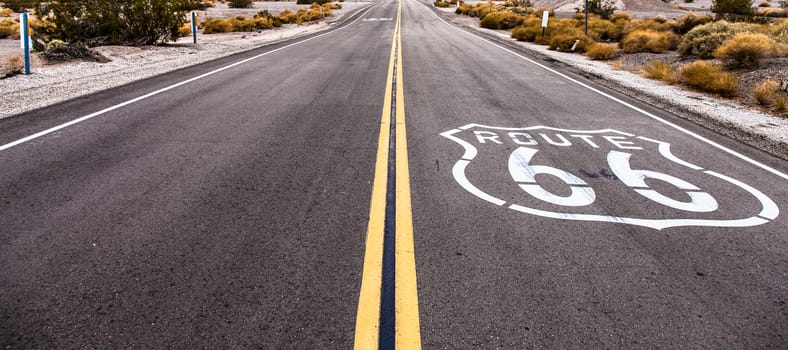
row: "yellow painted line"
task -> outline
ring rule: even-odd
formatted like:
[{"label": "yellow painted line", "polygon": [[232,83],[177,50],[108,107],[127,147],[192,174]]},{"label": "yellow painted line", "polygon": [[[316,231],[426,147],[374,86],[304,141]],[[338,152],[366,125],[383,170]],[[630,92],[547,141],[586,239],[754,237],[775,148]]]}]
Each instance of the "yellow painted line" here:
[{"label": "yellow painted line", "polygon": [[397,61],[396,122],[396,223],[395,256],[395,346],[396,350],[421,350],[418,302],[412,216],[410,184],[409,175],[404,102],[404,90],[401,30],[401,23],[402,1],[399,1],[397,20]]},{"label": "yellow painted line", "polygon": [[369,350],[378,349],[379,341],[379,331],[384,235],[388,165],[391,120],[392,88],[395,59],[398,27],[392,39],[390,58],[379,135],[379,140],[370,208],[370,218],[368,224],[366,244],[358,308],[357,312],[354,345],[354,350]]}]

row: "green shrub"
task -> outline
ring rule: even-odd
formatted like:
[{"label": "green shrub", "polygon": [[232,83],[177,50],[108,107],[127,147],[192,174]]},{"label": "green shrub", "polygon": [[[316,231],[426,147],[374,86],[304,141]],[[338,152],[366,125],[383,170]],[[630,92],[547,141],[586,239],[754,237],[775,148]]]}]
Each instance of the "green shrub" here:
[{"label": "green shrub", "polygon": [[739,33],[716,50],[714,56],[719,59],[730,61],[740,66],[757,66],[762,58],[773,56],[777,54],[778,50],[776,45],[773,40],[764,34],[756,33]]},{"label": "green shrub", "polygon": [[586,52],[586,56],[593,60],[609,60],[614,58],[619,55],[618,45],[610,43],[593,43],[587,47]]},{"label": "green shrub", "polygon": [[41,17],[47,13],[56,27],[51,39],[59,39],[69,42],[81,42],[113,44],[142,45],[149,45],[167,41],[173,41],[178,37],[179,29],[186,21],[186,11],[191,5],[189,0],[149,0],[145,1],[129,0],[100,0],[68,1],[64,0],[47,2],[35,11]]},{"label": "green shrub", "polygon": [[653,60],[649,65],[644,68],[644,75],[648,78],[667,82],[673,84],[679,81],[679,78],[676,72],[671,65],[663,61],[657,60]]},{"label": "green shrub", "polygon": [[701,15],[693,13],[688,13],[680,18],[677,22],[675,28],[676,32],[682,35],[688,33],[692,29],[696,27],[713,21],[712,17],[705,15]]},{"label": "green shrub", "polygon": [[230,8],[247,8],[251,6],[253,1],[251,0],[228,0],[227,3]]},{"label": "green shrub", "polygon": [[712,58],[715,51],[737,33],[756,32],[759,30],[759,26],[754,24],[738,23],[730,23],[726,21],[717,21],[695,27],[683,36],[678,48],[679,53],[684,56],[691,55],[697,56],[701,58]]},{"label": "green shrub", "polygon": [[17,13],[21,13],[27,10],[31,9],[35,9],[37,1],[29,0],[3,0],[2,3],[5,7],[10,9]]},{"label": "green shrub", "polygon": [[736,96],[738,85],[738,79],[734,74],[723,71],[721,67],[702,61],[696,61],[681,67],[679,70],[681,81],[689,86],[702,91],[719,94],[723,96],[730,97]]},{"label": "green shrub", "polygon": [[752,0],[713,0],[711,11],[717,15],[717,19],[724,19],[732,21],[742,21],[751,18],[755,13],[752,7]]},{"label": "green shrub", "polygon": [[649,30],[637,30],[626,35],[620,43],[622,50],[626,53],[651,52],[652,53],[663,53],[676,46],[678,42],[678,38],[673,32],[660,32]]},{"label": "green shrub", "polygon": [[[598,15],[605,19],[610,19],[617,9],[613,0],[587,0],[587,4],[589,13]],[[585,14],[586,7],[585,3],[581,8],[575,8],[576,12]]]}]

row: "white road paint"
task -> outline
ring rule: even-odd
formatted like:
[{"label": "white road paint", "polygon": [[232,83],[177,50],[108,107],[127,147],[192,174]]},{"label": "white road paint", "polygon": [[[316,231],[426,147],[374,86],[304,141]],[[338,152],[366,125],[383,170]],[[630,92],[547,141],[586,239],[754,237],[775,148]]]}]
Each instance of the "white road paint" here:
[{"label": "white road paint", "polygon": [[365,10],[357,19],[344,26],[282,47],[248,58],[211,71],[138,97],[112,106],[42,131],[0,146],[0,151],[4,151],[11,148],[42,137],[80,123],[135,103],[174,89],[193,82],[216,74],[229,69],[260,58],[334,33],[338,32],[353,25],[358,22],[371,10],[381,4],[380,2]]},{"label": "white road paint", "polygon": [[[533,157],[538,151],[534,149],[525,147],[521,147],[512,152],[509,158],[508,167],[511,175],[515,182],[517,182],[522,189],[532,196],[546,202],[558,205],[575,207],[580,206],[586,206],[591,204],[596,200],[595,192],[589,187],[587,183],[578,177],[566,171],[552,167],[541,165],[531,165],[530,162]],[[536,178],[536,174],[541,174],[552,175],[568,185],[572,193],[568,196],[558,196],[548,191],[538,184]]]},{"label": "white road paint", "polygon": [[788,181],[788,174],[782,172],[726,147],[704,137],[680,126],[655,115],[611,95],[599,90],[535,61],[516,52],[492,42],[486,39],[453,26],[432,11],[425,4],[419,3],[431,14],[448,26],[455,30],[509,53],[534,65],[550,72],[613,101],[625,106],[641,114],[675,129],[739,159],[756,166]]},{"label": "white road paint", "polygon": [[394,19],[392,18],[367,18],[363,19],[363,22],[369,22],[386,21],[391,21]]},{"label": "white road paint", "polygon": [[[710,171],[676,157],[671,151],[668,143],[612,129],[581,131],[538,126],[522,128],[491,127],[478,124],[470,124],[439,134],[459,144],[466,150],[461,159],[453,166],[452,174],[459,185],[472,194],[490,203],[524,213],[557,219],[631,224],[658,229],[681,226],[732,227],[748,227],[767,223],[779,216],[779,209],[774,201],[760,191],[738,180],[716,172]],[[719,205],[713,196],[690,182],[672,175],[651,170],[632,169],[630,162],[631,154],[616,149],[644,150],[628,140],[637,139],[656,146],[658,154],[675,164],[698,174],[713,176],[749,193],[761,204],[762,209],[758,213],[746,218],[718,219],[642,218],[618,216],[613,213],[606,215],[579,213],[577,209],[594,203],[596,195],[593,189],[581,178],[564,170],[549,166],[532,164],[532,159],[539,150],[532,148],[538,144],[529,143],[514,150],[508,158],[508,168],[514,182],[529,195],[546,203],[567,207],[565,212],[548,211],[507,202],[484,191],[470,181],[466,174],[467,167],[475,159],[479,152],[475,145],[456,135],[467,130],[469,139],[488,146],[503,145],[499,135],[508,135],[516,145],[532,138],[523,139],[522,135],[533,135],[535,131],[545,130],[588,136],[578,138],[587,141],[597,137],[611,142],[606,157],[609,167],[625,186],[646,198],[663,206],[689,213],[710,213],[719,210]],[[537,183],[536,174],[544,174],[556,177],[571,188],[570,196],[559,196],[548,191]],[[645,179],[657,179],[673,185],[686,193],[690,201],[679,201],[664,195],[648,186]],[[604,152],[600,147],[584,147],[587,151]],[[545,143],[550,147],[566,147]],[[474,128],[480,128],[488,130],[470,130]]]}]

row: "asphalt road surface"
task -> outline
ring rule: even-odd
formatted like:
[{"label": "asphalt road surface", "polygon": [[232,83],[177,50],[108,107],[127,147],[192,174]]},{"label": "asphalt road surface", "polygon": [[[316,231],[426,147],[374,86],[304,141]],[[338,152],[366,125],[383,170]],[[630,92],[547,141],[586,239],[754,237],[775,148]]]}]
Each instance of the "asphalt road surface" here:
[{"label": "asphalt road surface", "polygon": [[611,349],[663,348],[761,349],[788,347],[788,164],[784,161],[585,80],[554,63],[539,61],[444,23],[425,2],[384,0],[356,14],[331,31],[251,51],[0,121],[0,346],[9,349]]}]

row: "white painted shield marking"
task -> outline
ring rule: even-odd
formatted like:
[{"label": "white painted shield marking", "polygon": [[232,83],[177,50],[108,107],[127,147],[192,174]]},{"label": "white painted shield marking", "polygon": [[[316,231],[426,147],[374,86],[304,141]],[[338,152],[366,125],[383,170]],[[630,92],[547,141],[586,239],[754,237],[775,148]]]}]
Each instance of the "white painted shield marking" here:
[{"label": "white painted shield marking", "polygon": [[[773,200],[755,188],[735,179],[682,160],[673,154],[668,143],[611,129],[599,130],[572,130],[538,126],[523,128],[509,128],[493,127],[476,124],[470,124],[440,134],[464,147],[463,157],[454,165],[452,173],[458,184],[475,196],[498,206],[504,206],[519,212],[556,219],[619,223],[649,227],[659,230],[676,226],[748,227],[767,223],[779,216],[779,209]],[[693,174],[712,176],[749,193],[762,205],[760,212],[749,217],[726,219],[686,218],[642,218],[572,212],[595,203],[597,195],[592,187],[581,178],[565,170],[545,165],[534,165],[533,160],[541,145],[564,148],[583,146],[590,150],[604,151],[599,147],[603,144],[611,150],[606,153],[607,165],[620,182],[628,188],[643,197],[660,205],[686,213],[712,213],[718,211],[720,205],[714,197],[691,182],[676,176],[652,170],[633,169],[631,165],[632,151],[643,151],[645,145],[655,144],[659,155],[672,163],[691,170]],[[479,152],[475,145],[457,136],[457,134],[470,129],[485,129],[472,131],[473,139],[480,144],[489,146],[503,145],[505,140],[518,146],[508,157],[508,170],[515,183],[530,196],[548,204],[567,207],[567,212],[557,212],[514,203],[509,204],[504,200],[488,193],[471,183],[466,174],[467,167],[477,156]],[[555,177],[568,186],[571,192],[568,196],[561,196],[551,192],[538,183],[537,178],[539,174]],[[686,194],[688,201],[673,199],[648,186],[647,179],[658,180],[670,184]],[[639,139],[647,144],[635,144]]]}]

